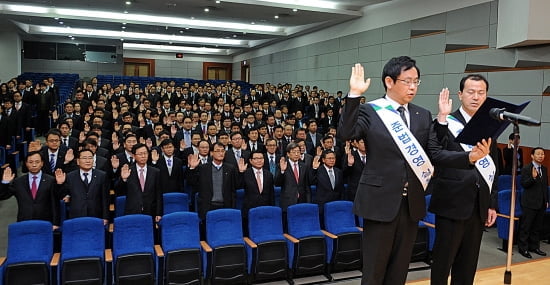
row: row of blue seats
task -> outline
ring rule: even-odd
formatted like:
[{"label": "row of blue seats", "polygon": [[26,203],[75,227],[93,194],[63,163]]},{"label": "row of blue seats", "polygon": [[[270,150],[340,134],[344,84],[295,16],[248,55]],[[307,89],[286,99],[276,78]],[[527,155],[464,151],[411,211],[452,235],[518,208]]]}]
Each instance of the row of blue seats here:
[{"label": "row of blue seats", "polygon": [[355,219],[352,213],[352,201],[336,201],[325,204],[324,219],[326,231],[321,231],[318,213],[318,206],[314,204],[299,204],[289,207],[287,211],[288,232],[283,233],[282,212],[279,207],[267,206],[255,208],[250,211],[248,223],[249,237],[244,237],[242,231],[241,211],[234,209],[221,209],[208,212],[206,219],[206,240],[200,241],[198,215],[191,212],[176,212],[164,216],[160,224],[161,245],[154,245],[152,218],[145,215],[129,215],[116,218],[114,222],[112,251],[105,249],[105,230],[101,219],[87,217],[68,220],[63,223],[61,253],[53,253],[52,224],[42,221],[28,221],[11,224],[8,229],[8,244],[7,255],[1,266],[0,274],[5,284],[68,284],[89,282],[85,284],[127,284],[132,281],[141,284],[189,284],[198,284],[205,279],[212,283],[227,282],[243,284],[253,280],[282,280],[304,275],[315,275],[324,274],[330,280],[330,272],[359,269],[361,265],[361,229],[355,227]]}]

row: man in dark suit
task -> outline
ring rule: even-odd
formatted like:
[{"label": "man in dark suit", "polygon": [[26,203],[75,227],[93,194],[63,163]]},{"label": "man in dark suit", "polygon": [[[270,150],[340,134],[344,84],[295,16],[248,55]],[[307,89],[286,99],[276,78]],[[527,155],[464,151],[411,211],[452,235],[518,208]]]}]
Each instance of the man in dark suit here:
[{"label": "man in dark suit", "polygon": [[4,136],[9,140],[14,136],[19,136],[21,132],[17,127],[17,114],[15,109],[13,106],[13,99],[9,98],[3,102],[4,104],[4,108],[3,106],[4,111],[4,115],[7,122],[7,132],[2,134]]},{"label": "man in dark suit", "polygon": [[160,181],[160,170],[156,168],[147,166],[147,162],[149,158],[149,150],[144,144],[138,143],[132,147],[132,152],[135,162],[131,167],[127,164],[122,166],[120,174],[121,179],[116,188],[116,192],[118,196],[126,195],[125,215],[130,214],[143,214],[152,216],[155,222],[159,222],[163,214],[163,199]]},{"label": "man in dark suit", "polygon": [[198,192],[198,212],[200,219],[205,221],[207,211],[223,208],[230,208],[234,207],[234,198],[236,187],[240,184],[237,171],[242,172],[246,171],[246,165],[241,157],[238,163],[238,169],[234,166],[228,163],[224,163],[224,156],[227,154],[222,143],[217,143],[211,147],[211,155],[212,159],[210,163],[202,164],[197,154],[193,155],[188,158],[189,168],[188,181],[194,186],[195,192]]},{"label": "man in dark suit", "polygon": [[[514,138],[514,133],[509,134],[509,141],[507,145],[503,150],[503,156],[504,168],[501,174],[510,175],[512,175],[513,160]],[[518,176],[521,175],[521,171],[523,166],[523,152],[521,147],[518,147],[517,158],[517,172]],[[518,140],[517,144],[520,145],[520,143],[519,138],[520,140],[519,134],[518,136]]]},{"label": "man in dark suit", "polygon": [[[391,59],[384,67],[381,78],[386,90],[386,95],[374,102],[360,105],[361,96],[370,86],[370,78],[365,81],[363,68],[359,63],[353,67],[350,82],[350,92],[342,111],[339,132],[342,140],[363,138],[369,151],[369,156],[361,177],[354,204],[354,213],[364,219],[364,227],[370,229],[363,234],[363,284],[405,284],[410,259],[419,221],[426,213],[424,193],[433,170],[424,150],[429,152],[432,160],[443,165],[471,167],[469,164],[488,153],[488,144],[476,148],[470,154],[463,152],[442,152],[432,129],[432,118],[429,111],[411,103],[417,91],[420,73],[413,60],[405,56]],[[406,144],[396,136],[400,133],[407,136]],[[405,147],[414,148],[414,152],[408,152]],[[375,103],[382,105],[379,109]],[[396,127],[387,129],[392,125]]]},{"label": "man in dark suit", "polygon": [[0,200],[5,200],[13,196],[16,196],[18,207],[17,221],[34,220],[43,220],[51,222],[56,229],[60,225],[59,204],[60,197],[57,190],[55,178],[53,176],[46,174],[41,170],[44,163],[43,158],[38,151],[30,152],[24,161],[29,172],[15,179],[15,173],[8,166],[4,171],[0,188]]},{"label": "man in dark suit", "polygon": [[232,147],[229,148],[226,153],[223,161],[236,167],[240,158],[244,158],[244,161],[248,161],[250,157],[250,150],[242,148],[244,142],[243,139],[243,135],[239,132],[234,132],[230,135],[231,143]]},{"label": "man in dark suit", "polygon": [[0,136],[0,146],[5,147],[11,148],[11,136],[9,135],[10,131],[10,127],[11,127],[8,119],[5,113],[4,112],[2,104],[0,104],[0,133],[5,135]]},{"label": "man in dark suit", "polygon": [[317,168],[316,177],[316,189],[317,191],[313,202],[318,204],[320,216],[321,225],[324,229],[324,204],[337,200],[341,200],[344,192],[344,183],[342,170],[336,167],[336,154],[331,150],[324,150],[321,158],[323,163],[321,167],[319,167],[319,158],[314,159],[317,166],[312,167]]},{"label": "man in dark suit", "polygon": [[248,211],[252,208],[263,206],[270,206],[274,205],[274,180],[273,175],[268,171],[270,170],[264,168],[264,154],[258,150],[252,152],[249,162],[251,166],[243,174],[242,185],[245,191],[242,212],[243,217],[248,217]]},{"label": "man in dark suit", "polygon": [[[473,284],[484,226],[490,226],[496,221],[497,187],[498,165],[496,141],[489,147],[490,155],[482,159],[486,166],[477,165],[468,169],[458,169],[454,167],[438,167],[430,186],[433,190],[429,211],[436,213],[436,238],[433,250],[433,261],[431,275],[431,284],[446,284],[450,272],[452,284]],[[434,127],[439,142],[444,150],[462,152],[466,153],[469,149],[456,142],[455,138],[474,115],[487,98],[488,82],[482,75],[472,74],[462,78],[458,95],[461,102],[460,108],[451,114],[452,102],[449,98],[449,92],[447,87],[440,92],[439,111]]]},{"label": "man in dark suit", "polygon": [[306,145],[308,146],[307,152],[312,155],[316,154],[315,153],[315,148],[321,145],[323,135],[317,132],[317,121],[314,119],[310,119],[308,122],[308,131],[307,133],[306,142],[310,142]]},{"label": "man in dark suit", "polygon": [[352,149],[351,145],[348,144],[345,148],[345,152],[346,154],[343,160],[343,165],[342,169],[344,174],[345,182],[346,180],[348,186],[345,193],[344,198],[350,201],[354,201],[359,184],[359,181],[367,160],[367,154],[365,144],[363,139],[360,139],[353,142],[356,147],[356,151]]},{"label": "man in dark suit", "polygon": [[58,128],[61,134],[61,144],[65,146],[68,149],[72,149],[74,153],[75,152],[78,151],[79,143],[78,144],[78,139],[71,136],[70,135],[70,127],[68,123],[64,121],[63,121],[59,123]]},{"label": "man in dark suit", "polygon": [[535,147],[531,152],[532,163],[527,165],[522,169],[521,178],[521,184],[524,189],[521,199],[521,204],[523,211],[521,218],[519,239],[518,244],[518,250],[524,257],[531,258],[529,251],[542,256],[548,255],[539,248],[540,239],[540,235],[543,225],[545,212],[549,205],[548,188],[548,175],[547,168],[542,165],[545,157],[544,150],[540,147]]},{"label": "man in dark suit", "polygon": [[55,175],[57,184],[62,185],[61,190],[62,195],[67,198],[65,202],[70,203],[70,209],[68,214],[68,218],[86,217],[94,217],[103,219],[105,226],[108,222],[109,214],[108,208],[109,202],[109,190],[110,182],[105,172],[97,169],[93,169],[94,157],[94,153],[89,149],[84,149],[77,154],[77,162],[79,169],[70,172],[66,174],[60,169],[56,170]]},{"label": "man in dark suit", "polygon": [[278,164],[280,160],[281,156],[277,153],[277,142],[276,140],[272,138],[268,138],[265,143],[266,151],[264,159],[264,169],[268,170],[274,176],[275,176],[278,168]]},{"label": "man in dark suit", "polygon": [[152,166],[158,168],[160,171],[160,178],[161,188],[164,193],[175,192],[183,192],[184,178],[184,166],[182,160],[174,156],[175,147],[173,141],[170,139],[165,139],[160,143],[161,154],[157,149],[153,149],[151,154],[152,156]]},{"label": "man in dark suit", "polygon": [[287,147],[287,157],[282,157],[279,163],[280,171],[277,172],[275,178],[275,183],[277,186],[281,186],[281,197],[280,203],[282,210],[286,213],[287,208],[298,203],[310,203],[311,201],[310,185],[314,184],[314,177],[313,168],[304,164],[300,159],[301,150],[297,143],[291,142]]},{"label": "man in dark suit", "polygon": [[[40,141],[34,141],[29,144],[29,151],[40,151],[44,161],[42,171],[45,173],[54,176],[55,169],[60,169],[66,173],[74,170],[76,166],[74,163],[74,155],[73,150],[61,145],[61,133],[56,129],[51,129],[46,135],[46,145],[42,146]],[[26,166],[22,166],[22,172],[27,172]]]},{"label": "man in dark suit", "polygon": [[[17,121],[16,128],[19,132],[21,132],[21,130],[30,131],[31,124],[32,114],[31,106],[23,101],[23,98],[20,92],[16,91],[13,95],[14,105],[16,112],[16,117]],[[19,133],[16,135],[18,136],[22,133]]]}]

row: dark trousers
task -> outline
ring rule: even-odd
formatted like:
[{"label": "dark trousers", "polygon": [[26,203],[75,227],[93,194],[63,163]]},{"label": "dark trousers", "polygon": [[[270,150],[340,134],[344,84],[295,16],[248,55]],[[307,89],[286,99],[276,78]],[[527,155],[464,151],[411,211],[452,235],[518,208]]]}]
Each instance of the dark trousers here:
[{"label": "dark trousers", "polygon": [[543,223],[545,212],[544,206],[539,209],[532,209],[525,207],[523,209],[523,213],[521,217],[520,230],[519,234],[518,249],[521,251],[530,250],[534,250],[539,249],[540,235]]},{"label": "dark trousers", "polygon": [[405,284],[409,265],[413,247],[416,238],[418,227],[418,221],[411,220],[410,216],[407,197],[403,197],[398,215],[392,222],[380,222],[364,219],[364,229],[362,242],[363,252],[363,267],[361,284],[368,285],[394,285]]},{"label": "dark trousers", "polygon": [[473,284],[474,277],[476,271],[481,241],[484,227],[484,223],[480,218],[477,206],[473,212],[472,216],[466,220],[456,220],[447,218],[437,215],[435,221],[436,237],[433,250],[433,261],[431,271],[431,285],[437,285],[442,284],[447,285],[449,273],[451,273],[451,284]]}]

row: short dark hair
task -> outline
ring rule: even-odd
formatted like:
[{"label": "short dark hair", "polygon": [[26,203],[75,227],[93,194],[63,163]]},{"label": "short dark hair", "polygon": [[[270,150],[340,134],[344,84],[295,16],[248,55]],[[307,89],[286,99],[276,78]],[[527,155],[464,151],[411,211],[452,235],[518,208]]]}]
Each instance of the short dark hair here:
[{"label": "short dark hair", "polygon": [[[508,140],[514,140],[515,134],[513,133],[511,133],[508,138],[510,139]],[[518,139],[520,139],[519,133],[518,135]]]},{"label": "short dark hair", "polygon": [[531,151],[531,155],[534,155],[537,149],[538,151],[539,149],[544,151],[545,150],[541,147],[534,147]]},{"label": "short dark hair", "polygon": [[385,77],[389,77],[395,82],[400,74],[404,71],[411,70],[409,69],[416,68],[419,78],[420,76],[420,71],[416,64],[415,60],[407,56],[401,56],[399,57],[395,57],[389,60],[385,65],[383,69],[382,76],[382,82],[386,91],[387,87],[385,83]]},{"label": "short dark hair", "polygon": [[294,142],[290,142],[287,146],[286,148],[286,152],[289,153],[294,149],[299,148],[298,144]]},{"label": "short dark hair", "polygon": [[486,85],[486,91],[488,91],[489,87],[489,83],[488,81],[483,75],[479,74],[470,74],[463,77],[460,82],[459,89],[462,92],[464,88],[465,82],[468,80],[479,81],[483,81]]},{"label": "short dark hair", "polygon": [[82,153],[86,152],[90,152],[93,156],[94,154],[94,153],[91,149],[85,148],[81,149],[79,152],[78,150],[77,157],[78,158],[80,158],[82,154]]},{"label": "short dark hair", "polygon": [[147,150],[148,153],[149,151],[149,150],[146,145],[141,143],[138,143],[132,147],[132,154],[134,154],[135,155],[138,149],[145,147]]},{"label": "short dark hair", "polygon": [[44,158],[42,156],[40,151],[30,151],[32,152],[28,152],[27,156],[25,158],[25,162],[27,162],[29,157],[34,156],[32,155],[38,154],[40,158],[41,161],[44,162]]}]

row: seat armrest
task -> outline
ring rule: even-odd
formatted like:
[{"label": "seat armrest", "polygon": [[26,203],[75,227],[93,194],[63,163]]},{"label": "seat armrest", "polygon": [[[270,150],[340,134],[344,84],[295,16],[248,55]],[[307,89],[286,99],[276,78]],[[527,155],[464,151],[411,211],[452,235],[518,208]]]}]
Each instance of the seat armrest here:
[{"label": "seat armrest", "polygon": [[245,237],[243,238],[246,244],[251,248],[257,248],[257,244],[255,243],[247,237]]},{"label": "seat armrest", "polygon": [[337,236],[325,230],[321,230],[322,233],[326,236],[332,239],[337,239]]},{"label": "seat armrest", "polygon": [[283,234],[285,238],[286,238],[290,241],[295,244],[299,243],[299,240],[289,234],[285,233]]},{"label": "seat armrest", "polygon": [[113,261],[112,250],[110,249],[105,249],[105,262],[111,262]]},{"label": "seat armrest", "polygon": [[0,265],[1,267],[4,263],[6,259],[6,257],[0,257]]},{"label": "seat armrest", "polygon": [[51,260],[50,265],[51,266],[53,267],[58,266],[60,258],[60,253],[54,253],[54,255],[53,255]]},{"label": "seat armrest", "polygon": [[[497,213],[497,216],[508,219],[512,218],[511,217],[511,216],[499,213]],[[520,219],[518,217],[514,217],[515,222],[516,221]]]},{"label": "seat armrest", "polygon": [[425,221],[421,221],[422,223],[428,227],[433,228],[435,228],[435,225],[431,223]]},{"label": "seat armrest", "polygon": [[164,255],[163,249],[162,249],[161,245],[155,244],[157,245],[154,245],[155,252],[158,258],[159,257],[163,257]]},{"label": "seat armrest", "polygon": [[210,253],[208,252],[212,252],[212,248],[208,245],[206,241],[200,241],[201,246],[204,251]]}]

